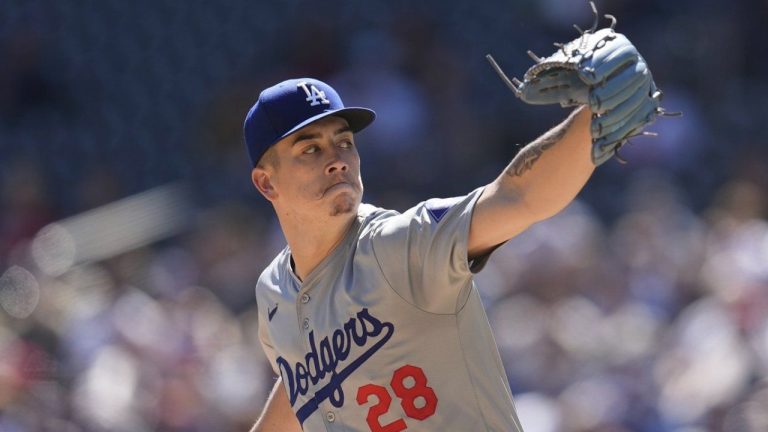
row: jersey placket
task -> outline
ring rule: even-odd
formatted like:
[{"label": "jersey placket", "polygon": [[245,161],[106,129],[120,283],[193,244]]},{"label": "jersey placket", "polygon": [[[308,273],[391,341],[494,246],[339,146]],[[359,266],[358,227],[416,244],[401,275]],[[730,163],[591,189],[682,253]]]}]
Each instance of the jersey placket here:
[{"label": "jersey placket", "polygon": [[[314,282],[300,287],[295,303],[302,344],[305,352],[309,352],[311,348],[309,341],[309,333],[314,330],[311,320],[312,303],[312,296],[316,290]],[[327,430],[333,430],[332,426],[337,420],[338,413],[330,404],[327,400],[316,404],[318,412],[312,414],[314,415],[321,415],[322,420],[325,424]],[[312,399],[316,399],[315,395],[317,390],[317,385],[311,385]],[[316,333],[315,337],[319,337]],[[318,384],[322,385],[322,381]]]},{"label": "jersey placket", "polygon": [[[350,246],[349,241],[357,231],[359,220],[350,229],[344,242],[302,282],[293,271],[289,272],[297,284],[298,291],[294,301],[299,332],[304,353],[310,352],[312,348],[309,339],[310,332],[314,331],[315,341],[328,335],[324,333],[334,330],[331,328],[317,328],[315,318],[313,314],[317,308],[314,302],[323,299],[333,298],[332,294],[327,292],[331,289],[323,275],[328,267],[333,267],[334,263],[346,257]],[[343,423],[340,418],[340,408],[335,407],[328,398],[321,401],[317,401],[316,392],[327,383],[328,377],[314,385],[309,381],[309,390],[313,395],[303,403],[313,400],[317,409],[307,419],[315,415],[319,415],[325,425],[326,430],[336,430]]]}]

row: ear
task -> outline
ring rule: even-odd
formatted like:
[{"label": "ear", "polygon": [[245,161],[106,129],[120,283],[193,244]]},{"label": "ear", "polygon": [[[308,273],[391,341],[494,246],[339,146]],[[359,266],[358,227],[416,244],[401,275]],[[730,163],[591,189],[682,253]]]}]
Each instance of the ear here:
[{"label": "ear", "polygon": [[277,193],[272,182],[272,173],[261,167],[254,167],[251,173],[253,183],[256,188],[265,198],[271,202],[277,198]]}]

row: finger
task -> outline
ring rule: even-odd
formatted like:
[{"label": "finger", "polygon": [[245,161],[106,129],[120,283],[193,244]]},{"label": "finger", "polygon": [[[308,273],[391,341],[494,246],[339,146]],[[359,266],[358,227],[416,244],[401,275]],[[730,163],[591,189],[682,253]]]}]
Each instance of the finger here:
[{"label": "finger", "polygon": [[593,119],[591,129],[593,138],[601,137],[612,133],[621,127],[621,125],[634,115],[639,110],[644,109],[644,106],[657,105],[655,101],[651,99],[649,93],[650,83],[646,83],[645,86],[639,89],[630,97],[612,110],[608,111]]},{"label": "finger", "polygon": [[581,79],[591,85],[594,85],[607,79],[632,64],[638,61],[639,55],[635,47],[631,44],[627,42],[626,44],[607,45],[603,49],[599,49],[594,52],[591,58],[586,61],[579,69]]},{"label": "finger", "polygon": [[593,88],[590,94],[590,107],[593,112],[598,113],[612,110],[617,106],[629,98],[650,81],[650,73],[647,69],[645,62],[638,62],[607,81],[601,85]]}]

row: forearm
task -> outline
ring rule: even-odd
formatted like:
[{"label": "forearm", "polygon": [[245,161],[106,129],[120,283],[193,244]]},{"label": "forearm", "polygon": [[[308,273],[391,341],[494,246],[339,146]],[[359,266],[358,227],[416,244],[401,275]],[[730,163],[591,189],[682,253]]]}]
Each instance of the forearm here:
[{"label": "forearm", "polygon": [[591,137],[590,132],[591,112],[584,106],[573,112],[566,120],[523,148],[491,186],[498,193],[509,196],[511,200],[519,202],[530,214],[533,222],[547,218],[557,213],[572,201],[585,184],[594,170],[594,165],[591,160]]},{"label": "forearm", "polygon": [[278,378],[260,417],[250,432],[267,432],[271,431],[288,432],[301,432],[302,428],[292,410],[286,393],[282,383],[281,378]]}]

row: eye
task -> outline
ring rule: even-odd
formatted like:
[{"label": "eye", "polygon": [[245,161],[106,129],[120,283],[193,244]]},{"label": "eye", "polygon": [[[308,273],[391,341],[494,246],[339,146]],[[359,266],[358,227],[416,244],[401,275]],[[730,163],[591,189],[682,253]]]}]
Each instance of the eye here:
[{"label": "eye", "polygon": [[307,154],[311,154],[317,152],[319,149],[317,145],[310,145],[303,149],[302,153]]},{"label": "eye", "polygon": [[351,140],[344,140],[339,143],[339,145],[340,147],[345,148],[352,148],[354,145]]}]

